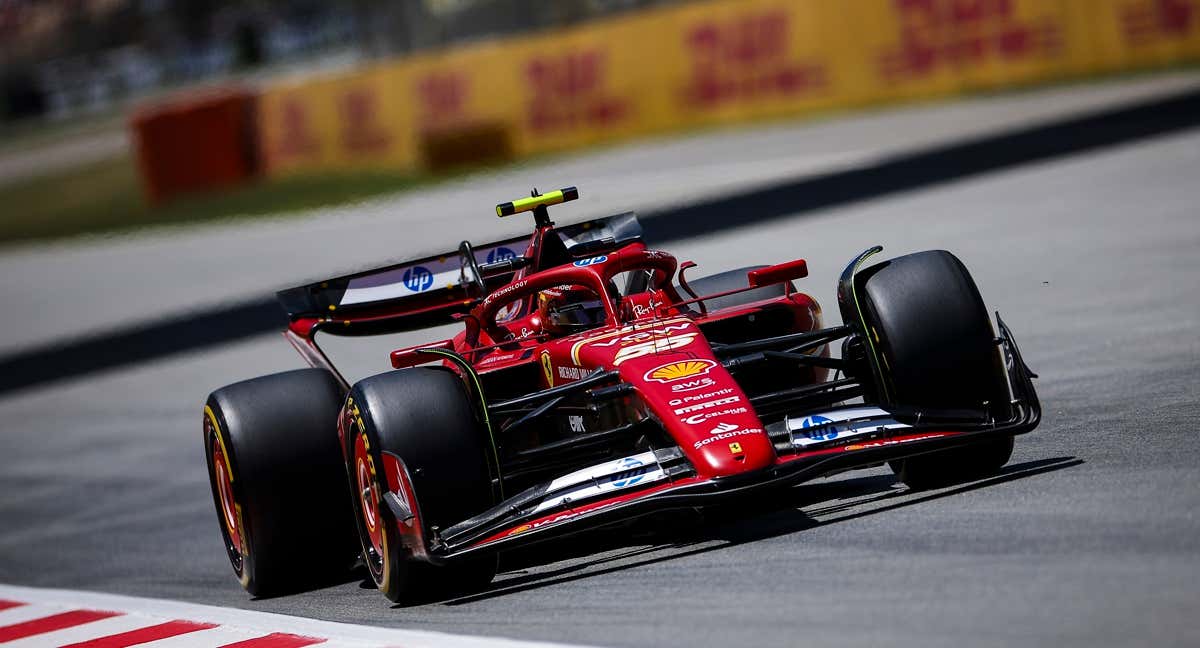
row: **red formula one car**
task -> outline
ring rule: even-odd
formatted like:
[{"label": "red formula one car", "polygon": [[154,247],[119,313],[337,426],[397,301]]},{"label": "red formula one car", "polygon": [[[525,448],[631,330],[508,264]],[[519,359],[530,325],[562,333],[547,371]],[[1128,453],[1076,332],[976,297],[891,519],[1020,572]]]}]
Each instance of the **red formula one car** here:
[{"label": "red formula one car", "polygon": [[[475,247],[465,241],[453,252],[283,291],[278,295],[291,317],[286,336],[312,367],[226,386],[210,395],[205,409],[204,434],[213,494],[228,555],[244,587],[254,595],[305,587],[362,559],[378,587],[394,602],[425,595],[431,587],[480,587],[495,575],[498,552],[667,509],[700,506],[856,468],[889,464],[901,480],[915,489],[976,478],[998,471],[1011,456],[1014,435],[1032,430],[1041,418],[1030,372],[1003,321],[996,317],[998,336],[968,270],[948,251],[927,251],[864,266],[876,246],[850,262],[836,287],[843,325],[824,327],[819,304],[791,284],[808,273],[803,259],[688,280],[675,256],[647,248],[633,213],[556,229],[546,207],[578,197],[572,187],[497,206],[500,216],[531,211],[536,225],[532,236]],[[463,326],[457,336],[391,352],[393,370],[349,385],[314,341],[316,334],[377,335],[455,321]]]}]

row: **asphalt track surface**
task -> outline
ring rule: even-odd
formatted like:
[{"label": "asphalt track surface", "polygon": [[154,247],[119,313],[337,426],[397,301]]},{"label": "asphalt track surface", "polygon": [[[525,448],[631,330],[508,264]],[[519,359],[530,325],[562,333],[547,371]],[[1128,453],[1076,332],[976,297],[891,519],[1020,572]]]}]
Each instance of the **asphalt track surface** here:
[{"label": "asphalt track surface", "polygon": [[[743,511],[715,511],[706,519],[673,519],[633,533],[605,534],[510,558],[492,588],[476,596],[395,609],[357,575],[314,592],[263,600],[249,599],[234,581],[221,547],[200,445],[200,406],[207,391],[232,380],[299,366],[291,349],[276,335],[266,335],[0,397],[0,583],[101,590],[361,623],[611,646],[846,645],[957,646],[1200,645],[1200,444],[1196,439],[1200,367],[1200,130],[1192,129],[778,219],[671,244],[672,251],[710,270],[805,257],[813,274],[803,283],[835,320],[833,282],[848,258],[877,242],[889,256],[927,248],[950,248],[970,267],[988,304],[1005,315],[1035,372],[1046,413],[1041,428],[1019,440],[1012,463],[996,478],[943,490],[910,493],[881,469],[846,474],[804,485],[775,500],[748,503]],[[357,376],[385,369],[385,355],[345,347]]]}]

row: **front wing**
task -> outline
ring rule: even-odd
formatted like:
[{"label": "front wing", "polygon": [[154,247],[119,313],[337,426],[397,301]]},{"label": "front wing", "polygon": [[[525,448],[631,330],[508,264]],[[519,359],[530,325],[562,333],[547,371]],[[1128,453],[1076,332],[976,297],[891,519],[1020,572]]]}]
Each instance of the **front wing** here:
[{"label": "front wing", "polygon": [[436,562],[450,561],[473,554],[515,548],[660,511],[713,504],[750,493],[788,487],[826,475],[1030,431],[1039,424],[1042,410],[1031,380],[1037,376],[1029,370],[1003,321],[998,321],[1012,398],[1009,418],[998,422],[981,411],[923,410],[854,405],[789,417],[766,427],[779,456],[769,468],[724,478],[697,477],[678,448],[655,449],[582,469],[511,497],[492,509],[446,529],[423,529],[410,487],[398,489],[385,498],[414,558]]}]

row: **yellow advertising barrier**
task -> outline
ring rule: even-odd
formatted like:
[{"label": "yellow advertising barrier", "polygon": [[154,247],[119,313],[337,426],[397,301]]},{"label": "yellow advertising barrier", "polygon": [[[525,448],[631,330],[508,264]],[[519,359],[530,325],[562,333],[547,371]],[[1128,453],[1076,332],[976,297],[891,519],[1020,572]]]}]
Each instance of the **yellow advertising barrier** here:
[{"label": "yellow advertising barrier", "polygon": [[290,85],[281,85],[263,92],[259,103],[260,155],[269,174],[369,168],[410,169],[417,165],[417,157],[414,145],[410,104],[402,91],[403,68],[391,65]]},{"label": "yellow advertising barrier", "polygon": [[373,168],[412,172],[425,166],[458,135],[465,139],[465,152],[481,151],[484,143],[507,156],[527,156],[685,128],[734,123],[1034,83],[1100,73],[1164,65],[1200,57],[1200,0],[856,0],[795,2],[783,0],[714,0],[637,13],[553,34],[511,39],[419,56],[337,76],[276,85],[264,91],[259,102],[260,149],[269,175]]}]

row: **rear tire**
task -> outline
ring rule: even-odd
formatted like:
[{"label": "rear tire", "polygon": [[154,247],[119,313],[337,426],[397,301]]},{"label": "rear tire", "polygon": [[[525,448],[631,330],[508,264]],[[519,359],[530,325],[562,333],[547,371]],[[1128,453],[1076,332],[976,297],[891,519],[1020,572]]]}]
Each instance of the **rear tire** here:
[{"label": "rear tire", "polygon": [[355,559],[353,526],[336,428],[343,390],[331,373],[322,369],[303,369],[253,379],[224,387],[210,394],[204,411],[204,440],[211,487],[226,550],[237,577],[250,595],[261,596],[313,588],[350,569]]},{"label": "rear tire", "polygon": [[[953,409],[988,409],[999,418],[1007,415],[1007,393],[990,319],[974,281],[961,261],[945,250],[919,252],[884,262],[861,272],[860,299],[869,334],[877,340],[875,346],[880,362],[881,381],[891,403],[922,408]],[[891,467],[903,483],[914,488],[926,488],[975,479],[995,473],[1010,459],[1013,448],[1012,436],[978,442],[966,446],[891,462]]]},{"label": "rear tire", "polygon": [[375,583],[388,599],[398,603],[416,602],[429,596],[481,588],[491,581],[496,572],[496,556],[491,555],[464,562],[435,565],[413,559],[403,544],[395,518],[379,498],[389,490],[383,470],[362,470],[362,462],[383,466],[383,453],[395,454],[408,470],[416,500],[417,515],[427,539],[433,529],[444,529],[494,505],[488,460],[488,433],[475,417],[475,410],[460,377],[446,368],[418,367],[377,375],[356,383],[348,397],[360,413],[346,440],[351,461],[348,471],[363,558]]}]

